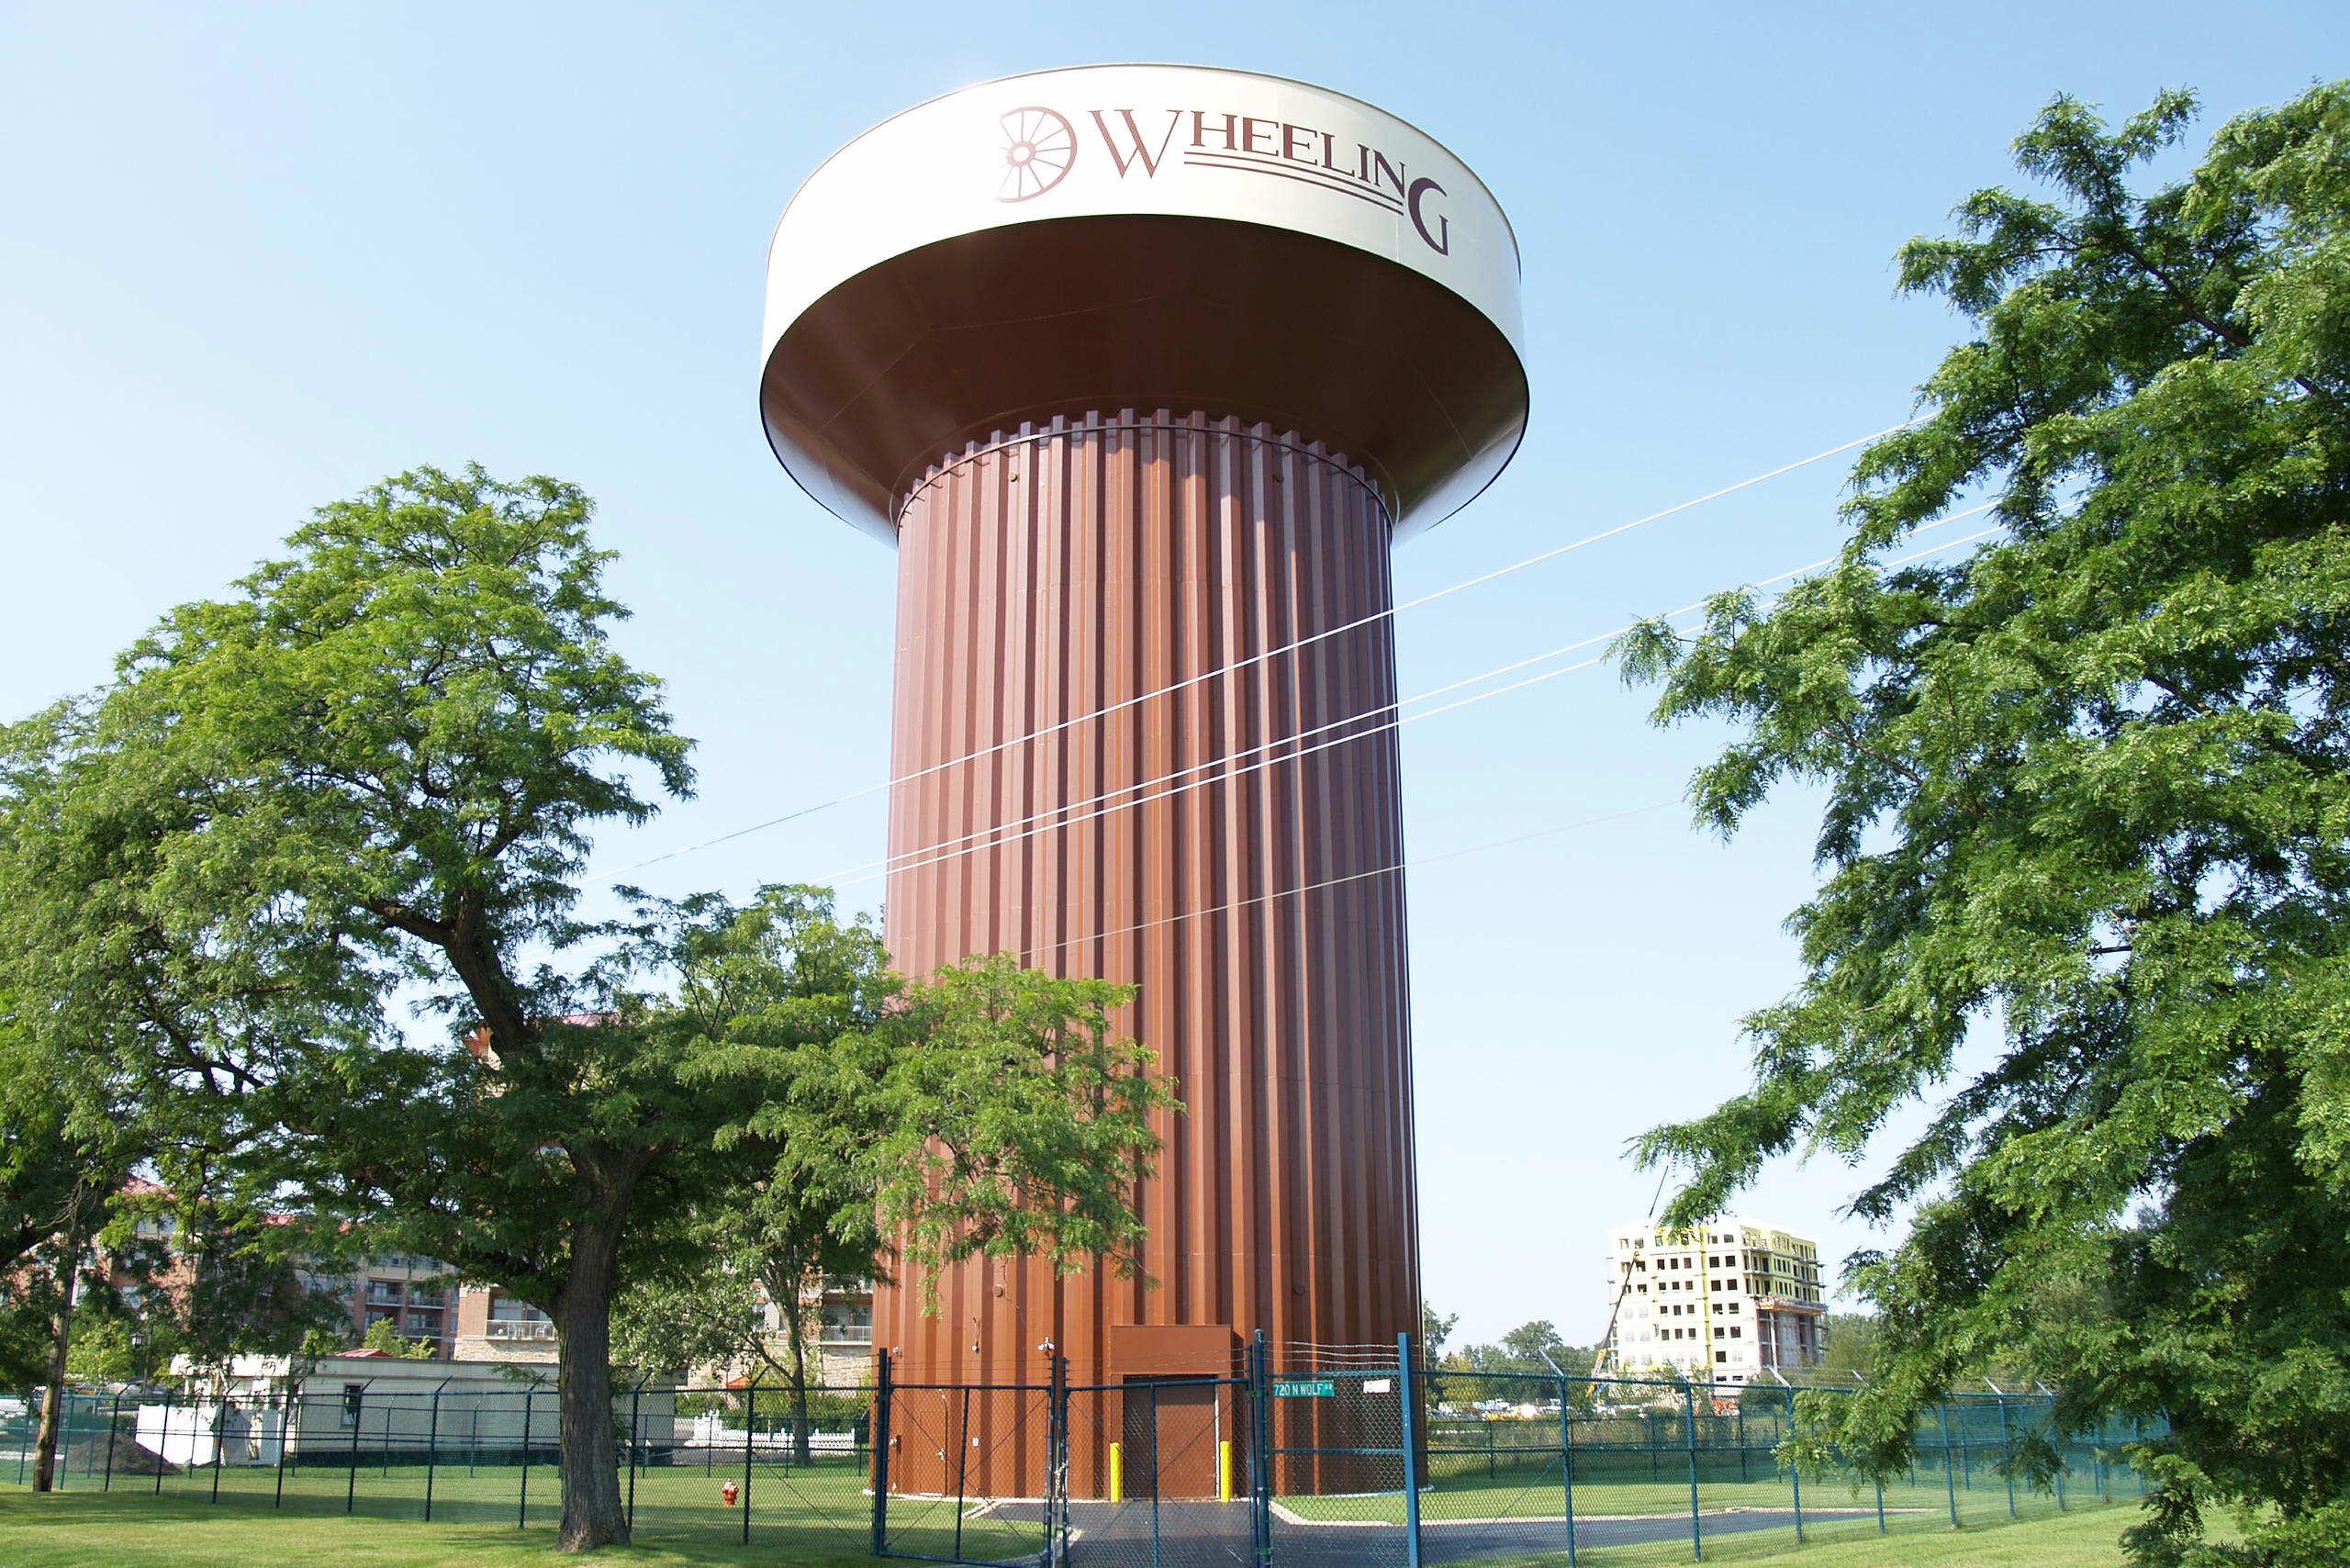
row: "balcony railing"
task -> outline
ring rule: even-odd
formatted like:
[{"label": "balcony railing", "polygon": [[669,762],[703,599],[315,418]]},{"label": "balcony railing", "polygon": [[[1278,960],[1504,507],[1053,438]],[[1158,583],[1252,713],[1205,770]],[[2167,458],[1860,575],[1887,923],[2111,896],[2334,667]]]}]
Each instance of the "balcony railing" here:
[{"label": "balcony railing", "polygon": [[873,1339],[872,1325],[841,1325],[826,1324],[820,1328],[820,1344],[827,1346],[869,1346]]},{"label": "balcony railing", "polygon": [[487,1325],[487,1338],[495,1339],[528,1340],[554,1338],[554,1326],[551,1321],[517,1319],[490,1319]]}]

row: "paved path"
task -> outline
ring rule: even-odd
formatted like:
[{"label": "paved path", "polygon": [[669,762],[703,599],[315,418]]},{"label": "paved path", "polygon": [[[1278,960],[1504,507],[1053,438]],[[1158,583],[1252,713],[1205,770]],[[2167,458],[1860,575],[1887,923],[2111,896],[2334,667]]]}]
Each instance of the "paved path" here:
[{"label": "paved path", "polygon": [[[1227,1568],[1251,1562],[1249,1518],[1245,1503],[1162,1502],[1155,1511],[1147,1499],[1117,1505],[1080,1500],[1069,1504],[1072,1568]],[[1276,1519],[1273,1526],[1274,1568],[1375,1568],[1405,1561],[1402,1527]],[[1567,1550],[1566,1526],[1559,1518],[1472,1521],[1423,1520],[1422,1554],[1424,1562],[1463,1562]],[[1576,1519],[1577,1548],[1688,1540],[1691,1528],[1687,1513]],[[1791,1509],[1709,1510],[1701,1518],[1707,1538],[1793,1527],[1796,1517]],[[990,1517],[1042,1522],[1041,1504],[1002,1503]],[[1806,1519],[1874,1518],[1874,1509],[1805,1510]]]}]

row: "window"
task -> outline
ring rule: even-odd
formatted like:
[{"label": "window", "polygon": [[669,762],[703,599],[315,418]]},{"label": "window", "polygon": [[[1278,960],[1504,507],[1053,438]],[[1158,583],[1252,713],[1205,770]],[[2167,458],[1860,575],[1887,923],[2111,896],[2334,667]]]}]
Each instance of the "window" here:
[{"label": "window", "polygon": [[1717,1363],[1727,1363],[1728,1356],[1727,1351],[1721,1350],[1717,1350],[1714,1358]]},{"label": "window", "polygon": [[821,1340],[826,1343],[856,1345],[870,1344],[872,1338],[872,1310],[869,1303],[835,1302],[825,1305],[822,1310]]},{"label": "window", "polygon": [[397,1305],[400,1298],[400,1282],[395,1280],[369,1279],[366,1288],[366,1299],[370,1304],[386,1305]]},{"label": "window", "polygon": [[1741,1338],[1740,1326],[1730,1326],[1728,1330],[1728,1337],[1734,1339]]},{"label": "window", "polygon": [[343,1386],[343,1394],[340,1417],[340,1425],[344,1428],[354,1428],[358,1422],[364,1384],[360,1383],[345,1383]]}]

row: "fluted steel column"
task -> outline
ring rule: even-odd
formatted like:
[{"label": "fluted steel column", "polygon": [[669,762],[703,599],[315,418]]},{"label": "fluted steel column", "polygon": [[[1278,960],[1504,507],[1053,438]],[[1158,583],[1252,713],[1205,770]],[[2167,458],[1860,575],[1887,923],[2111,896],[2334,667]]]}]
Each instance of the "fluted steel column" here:
[{"label": "fluted steel column", "polygon": [[[972,1260],[939,1277],[936,1316],[923,1313],[923,1280],[909,1275],[876,1296],[877,1344],[900,1350],[899,1381],[1044,1381],[1040,1342],[1056,1342],[1080,1384],[1142,1372],[1222,1371],[1150,1350],[1178,1340],[1112,1334],[1122,1324],[1228,1329],[1234,1350],[1259,1327],[1277,1343],[1386,1345],[1417,1326],[1418,1282],[1398,756],[1390,720],[1396,693],[1391,623],[1390,597],[1388,513],[1369,480],[1343,456],[1266,425],[1131,410],[1024,428],[943,460],[901,510],[893,756],[886,930],[895,962],[915,976],[972,953],[1004,952],[1046,970],[1135,983],[1139,996],[1121,1026],[1158,1051],[1188,1112],[1165,1118],[1157,1175],[1139,1185],[1147,1284],[1098,1269],[1057,1281],[1048,1264]],[[1309,647],[1244,663],[1302,636],[1344,626]],[[1203,674],[1209,678],[1098,717],[1082,717]]]}]

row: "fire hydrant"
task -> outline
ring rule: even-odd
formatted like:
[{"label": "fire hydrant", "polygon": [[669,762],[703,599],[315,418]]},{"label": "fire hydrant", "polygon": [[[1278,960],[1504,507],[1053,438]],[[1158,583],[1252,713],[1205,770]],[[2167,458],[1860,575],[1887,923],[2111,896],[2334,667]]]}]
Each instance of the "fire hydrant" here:
[{"label": "fire hydrant", "polygon": [[731,1479],[722,1486],[722,1495],[725,1506],[731,1507],[737,1502],[739,1492],[738,1484]]}]

